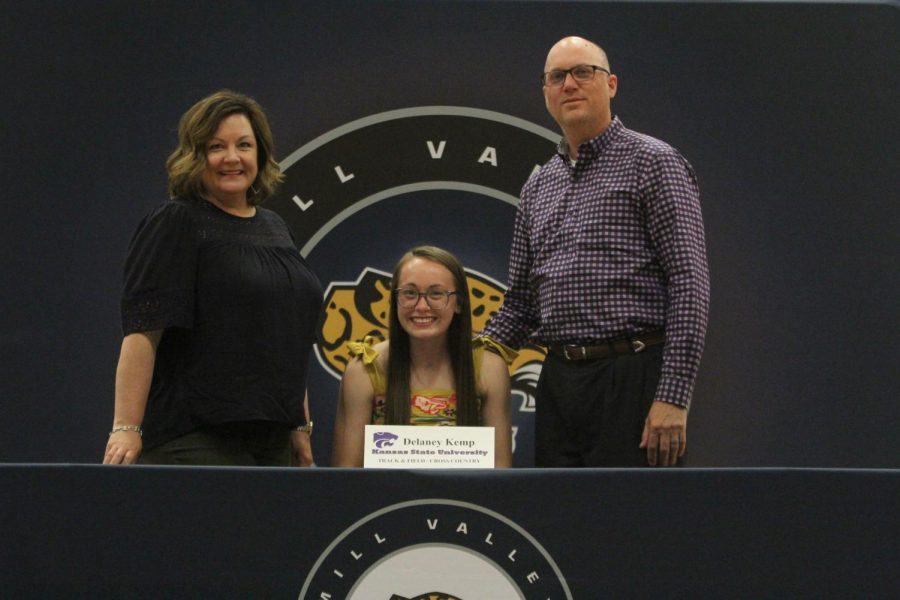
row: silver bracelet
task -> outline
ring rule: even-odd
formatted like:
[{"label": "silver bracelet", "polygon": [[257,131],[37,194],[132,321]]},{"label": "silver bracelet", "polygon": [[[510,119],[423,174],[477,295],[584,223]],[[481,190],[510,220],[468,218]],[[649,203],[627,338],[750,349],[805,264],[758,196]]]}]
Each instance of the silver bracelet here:
[{"label": "silver bracelet", "polygon": [[115,434],[115,433],[123,431],[130,431],[137,432],[142,438],[142,430],[141,426],[137,425],[126,425],[124,426],[115,427],[110,431],[109,435]]}]

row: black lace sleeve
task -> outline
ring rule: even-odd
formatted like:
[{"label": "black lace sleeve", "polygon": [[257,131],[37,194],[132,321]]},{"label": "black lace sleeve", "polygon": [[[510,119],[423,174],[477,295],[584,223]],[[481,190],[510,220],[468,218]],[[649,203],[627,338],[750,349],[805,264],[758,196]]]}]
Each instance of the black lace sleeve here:
[{"label": "black lace sleeve", "polygon": [[195,284],[198,252],[198,241],[195,227],[187,206],[178,201],[170,201],[161,205],[142,220],[131,240],[124,268],[124,287],[121,308],[124,334],[175,327],[189,327],[193,325]]}]

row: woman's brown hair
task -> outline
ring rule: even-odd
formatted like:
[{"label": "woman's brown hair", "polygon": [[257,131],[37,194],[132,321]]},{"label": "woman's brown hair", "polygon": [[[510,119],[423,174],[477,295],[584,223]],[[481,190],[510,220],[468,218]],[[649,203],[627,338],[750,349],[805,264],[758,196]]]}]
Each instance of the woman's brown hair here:
[{"label": "woman's brown hair", "polygon": [[257,176],[248,192],[247,200],[250,205],[257,205],[273,194],[283,178],[279,165],[274,159],[274,141],[266,116],[261,106],[250,97],[230,90],[220,90],[194,104],[180,119],[178,128],[179,144],[167,159],[166,166],[169,178],[169,193],[171,197],[203,197],[201,175],[206,165],[206,144],[214,135],[223,119],[237,113],[245,115],[249,121],[256,139],[258,170]]}]

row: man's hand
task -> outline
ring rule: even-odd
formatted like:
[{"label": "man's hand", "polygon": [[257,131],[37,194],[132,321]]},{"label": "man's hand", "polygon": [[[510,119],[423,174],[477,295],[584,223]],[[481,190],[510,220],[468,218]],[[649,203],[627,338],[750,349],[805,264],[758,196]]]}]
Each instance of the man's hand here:
[{"label": "man's hand", "polygon": [[683,456],[686,449],[686,437],[687,409],[666,402],[654,401],[647,416],[639,448],[647,448],[648,464],[652,466],[674,466],[679,458]]}]

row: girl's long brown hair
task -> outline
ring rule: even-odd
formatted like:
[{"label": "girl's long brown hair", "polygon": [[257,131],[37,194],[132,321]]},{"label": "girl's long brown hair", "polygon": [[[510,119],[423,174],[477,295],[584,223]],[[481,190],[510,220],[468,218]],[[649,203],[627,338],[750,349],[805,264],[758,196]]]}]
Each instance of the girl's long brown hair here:
[{"label": "girl's long brown hair", "polygon": [[467,280],[462,264],[452,253],[434,246],[417,246],[406,253],[395,266],[391,282],[390,318],[389,323],[389,352],[387,368],[387,380],[385,418],[387,424],[409,425],[410,419],[410,346],[409,335],[400,325],[395,290],[399,282],[400,270],[413,258],[423,258],[439,264],[448,269],[453,276],[457,301],[461,311],[455,314],[447,331],[447,341],[455,383],[457,402],[456,424],[462,426],[479,425],[480,420],[472,352],[472,331]]}]

